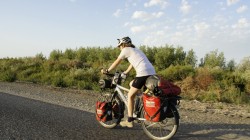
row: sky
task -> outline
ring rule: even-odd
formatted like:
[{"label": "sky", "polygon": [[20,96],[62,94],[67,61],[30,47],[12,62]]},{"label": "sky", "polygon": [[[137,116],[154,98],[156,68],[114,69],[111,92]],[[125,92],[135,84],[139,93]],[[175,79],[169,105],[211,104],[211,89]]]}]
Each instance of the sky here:
[{"label": "sky", "polygon": [[175,47],[182,46],[186,52],[193,49],[198,59],[213,51],[223,52],[227,61],[234,60],[238,62],[244,58],[250,56],[250,0],[0,0],[0,58],[11,57],[29,57],[41,53],[48,58],[51,51],[55,50],[76,49],[82,47],[107,47],[111,46],[115,47],[117,44],[117,39],[128,35],[132,40],[133,44],[137,46],[143,45],[152,46],[159,46],[172,45]]}]

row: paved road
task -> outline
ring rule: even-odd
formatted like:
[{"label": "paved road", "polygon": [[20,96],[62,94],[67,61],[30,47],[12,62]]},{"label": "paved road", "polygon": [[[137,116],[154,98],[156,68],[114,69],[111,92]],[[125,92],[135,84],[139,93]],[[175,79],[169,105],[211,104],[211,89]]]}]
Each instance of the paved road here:
[{"label": "paved road", "polygon": [[2,93],[0,93],[0,139],[51,139],[55,140],[60,139],[72,139],[76,140],[81,139],[103,139],[101,140],[110,139],[148,139],[144,134],[140,127],[138,126],[132,129],[130,129],[119,127],[111,130],[103,128],[95,121],[95,118],[93,113],[86,112],[79,110],[64,107],[46,103],[21,97]]},{"label": "paved road", "polygon": [[[3,93],[0,93],[0,139],[6,140],[23,139],[44,139],[48,140],[67,139],[75,140],[88,139],[96,139],[105,140],[116,139],[147,140],[148,138],[142,130],[138,123],[133,129],[118,127],[114,129],[106,129],[102,127],[96,122],[94,114],[89,112],[47,103],[22,97],[12,95]],[[182,120],[181,125],[179,130],[173,139],[180,140],[203,140],[212,139],[210,140],[219,139],[217,140],[225,139],[225,140],[229,139],[246,140],[250,139],[250,124],[248,120],[243,120],[242,124],[233,123],[233,119],[227,118],[221,119],[220,116],[213,116],[215,115],[207,116],[210,114],[195,113],[193,114],[189,112],[181,111]],[[187,114],[188,118],[184,119]]]}]

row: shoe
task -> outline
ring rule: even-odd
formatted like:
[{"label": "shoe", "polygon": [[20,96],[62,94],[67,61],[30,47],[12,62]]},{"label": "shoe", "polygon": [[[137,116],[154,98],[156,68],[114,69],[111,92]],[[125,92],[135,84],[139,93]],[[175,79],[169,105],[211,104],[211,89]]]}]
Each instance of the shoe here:
[{"label": "shoe", "polygon": [[133,122],[123,121],[121,121],[120,124],[122,127],[127,127],[132,128],[133,126]]}]

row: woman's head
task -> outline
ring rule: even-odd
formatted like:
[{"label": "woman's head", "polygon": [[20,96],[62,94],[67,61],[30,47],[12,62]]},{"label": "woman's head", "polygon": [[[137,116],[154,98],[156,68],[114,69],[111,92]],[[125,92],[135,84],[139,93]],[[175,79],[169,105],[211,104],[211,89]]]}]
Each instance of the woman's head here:
[{"label": "woman's head", "polygon": [[136,47],[132,44],[132,40],[128,37],[124,37],[120,39],[116,39],[118,40],[118,46],[116,47],[130,47],[134,48]]}]

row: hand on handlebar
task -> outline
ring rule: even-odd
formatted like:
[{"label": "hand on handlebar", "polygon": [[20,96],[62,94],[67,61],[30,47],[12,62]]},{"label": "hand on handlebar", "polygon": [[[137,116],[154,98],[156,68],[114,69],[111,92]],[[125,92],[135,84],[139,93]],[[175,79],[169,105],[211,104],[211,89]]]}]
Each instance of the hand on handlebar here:
[{"label": "hand on handlebar", "polygon": [[109,73],[108,69],[102,69],[101,72],[103,74],[108,74]]},{"label": "hand on handlebar", "polygon": [[127,76],[128,75],[123,72],[121,75],[122,79],[124,79],[125,80]]}]

